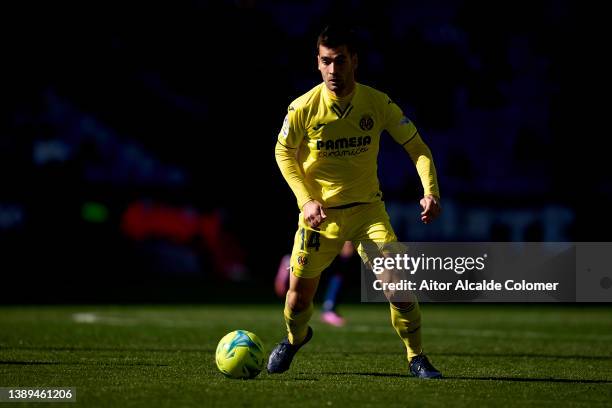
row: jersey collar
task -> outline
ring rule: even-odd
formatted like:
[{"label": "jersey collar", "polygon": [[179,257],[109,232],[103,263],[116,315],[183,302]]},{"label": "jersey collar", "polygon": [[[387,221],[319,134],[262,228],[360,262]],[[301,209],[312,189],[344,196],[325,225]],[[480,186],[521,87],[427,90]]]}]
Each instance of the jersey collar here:
[{"label": "jersey collar", "polygon": [[[348,116],[353,108],[352,100],[355,100],[360,85],[356,81],[354,89],[351,94],[341,98],[334,97],[323,82],[322,87],[324,88],[323,93],[324,99],[326,104],[332,112],[333,112],[340,118],[344,118]],[[338,102],[346,102],[347,104],[344,110],[341,109],[341,103]]]}]

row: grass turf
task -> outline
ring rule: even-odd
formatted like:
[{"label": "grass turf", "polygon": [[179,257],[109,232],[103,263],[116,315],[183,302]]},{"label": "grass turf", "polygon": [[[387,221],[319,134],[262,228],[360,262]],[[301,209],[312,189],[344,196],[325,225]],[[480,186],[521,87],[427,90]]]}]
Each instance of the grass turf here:
[{"label": "grass turf", "polygon": [[263,340],[268,352],[283,335],[282,306],[138,306],[0,307],[0,387],[77,387],[77,403],[55,403],[51,406],[146,407],[230,406],[235,407],[318,407],[493,406],[610,406],[612,402],[612,306],[585,307],[558,305],[423,305],[424,344],[432,362],[447,377],[439,381],[408,378],[403,345],[390,325],[386,305],[344,305],[341,310],[350,322],[345,328],[328,327],[318,322],[317,314],[313,317],[314,339],[298,355],[289,372],[275,376],[262,372],[255,380],[229,380],[216,371],[214,353],[218,340],[229,331],[241,328],[255,332]]}]

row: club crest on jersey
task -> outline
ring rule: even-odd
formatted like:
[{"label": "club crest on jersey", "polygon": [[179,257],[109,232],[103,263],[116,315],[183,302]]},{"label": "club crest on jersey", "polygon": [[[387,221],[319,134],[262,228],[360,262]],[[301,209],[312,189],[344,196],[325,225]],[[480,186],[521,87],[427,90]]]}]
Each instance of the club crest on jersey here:
[{"label": "club crest on jersey", "polygon": [[359,124],[360,128],[365,131],[368,131],[372,129],[374,125],[374,122],[371,116],[364,114],[361,118]]},{"label": "club crest on jersey", "polygon": [[307,264],[308,263],[308,259],[304,256],[301,255],[297,257],[297,263],[301,266],[303,266]]}]

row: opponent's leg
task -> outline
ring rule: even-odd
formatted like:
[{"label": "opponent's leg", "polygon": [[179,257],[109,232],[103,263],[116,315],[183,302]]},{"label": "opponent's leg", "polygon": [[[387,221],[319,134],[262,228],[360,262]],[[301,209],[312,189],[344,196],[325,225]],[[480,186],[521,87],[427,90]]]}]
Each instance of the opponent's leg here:
[{"label": "opponent's leg", "polygon": [[274,284],[275,292],[279,298],[285,298],[288,290],[289,282],[290,268],[290,264],[291,254],[286,254],[281,260],[276,275]]},{"label": "opponent's leg", "polygon": [[321,321],[327,324],[338,327],[344,326],[345,322],[345,319],[337,313],[336,309],[338,296],[341,289],[343,278],[343,274],[337,271],[330,279],[325,294],[324,301],[322,306]]},{"label": "opponent's leg", "polygon": [[348,269],[351,265],[351,260],[354,253],[354,247],[351,241],[346,241],[343,246],[340,254],[331,267],[334,273],[329,280],[325,294],[322,309],[321,320],[325,323],[333,326],[340,327],[344,326],[346,321],[336,310],[344,278],[348,275]]}]

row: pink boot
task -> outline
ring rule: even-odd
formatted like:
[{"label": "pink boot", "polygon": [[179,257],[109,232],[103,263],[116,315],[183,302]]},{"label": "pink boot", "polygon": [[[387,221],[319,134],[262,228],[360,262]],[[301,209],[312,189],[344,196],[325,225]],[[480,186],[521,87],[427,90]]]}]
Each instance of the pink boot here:
[{"label": "pink boot", "polygon": [[327,324],[337,327],[342,327],[346,324],[346,320],[335,312],[333,311],[326,311],[321,314],[321,321]]}]

